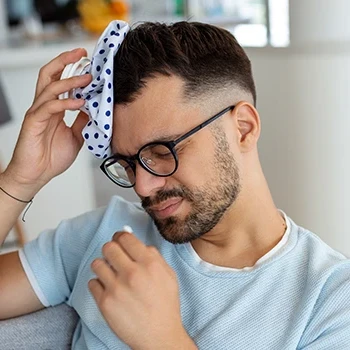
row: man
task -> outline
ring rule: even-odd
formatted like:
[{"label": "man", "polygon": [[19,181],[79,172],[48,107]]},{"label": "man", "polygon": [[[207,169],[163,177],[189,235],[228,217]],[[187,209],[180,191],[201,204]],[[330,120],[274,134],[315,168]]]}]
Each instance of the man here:
[{"label": "man", "polygon": [[[345,257],[330,248],[311,232],[298,226],[274,205],[260,165],[257,147],[260,131],[260,118],[255,108],[256,96],[249,60],[232,35],[226,31],[206,24],[181,22],[170,25],[145,23],[129,31],[115,58],[114,89],[113,156],[103,160],[102,169],[111,180],[124,187],[133,187],[141,200],[142,207],[115,196],[107,207],[61,223],[57,229],[45,232],[18,253],[1,256],[0,265],[0,318],[7,318],[66,302],[78,312],[80,321],[74,335],[73,348],[110,349],[350,349],[350,263]],[[57,81],[63,68],[83,56],[83,49],[61,54],[40,71],[34,103],[27,113],[12,160],[0,179],[0,202],[1,238],[5,237],[25,205],[14,198],[28,201],[55,176],[70,168],[83,142],[81,131],[88,120],[81,112],[70,129],[63,122],[63,111],[80,109],[85,101],[72,99],[58,100],[59,94],[88,84],[92,78],[88,75]],[[135,233],[122,232],[123,225],[130,225]],[[15,289],[19,296],[15,301],[11,296]]]}]

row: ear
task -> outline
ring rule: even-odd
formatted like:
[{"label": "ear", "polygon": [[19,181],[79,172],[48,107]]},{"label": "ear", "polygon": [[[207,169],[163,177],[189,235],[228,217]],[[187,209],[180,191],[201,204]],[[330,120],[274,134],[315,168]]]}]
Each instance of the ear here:
[{"label": "ear", "polygon": [[242,152],[248,152],[254,148],[257,144],[260,134],[261,129],[260,118],[258,113],[254,106],[247,102],[242,101],[237,104],[232,112],[235,118],[237,124],[238,138],[238,145]]}]

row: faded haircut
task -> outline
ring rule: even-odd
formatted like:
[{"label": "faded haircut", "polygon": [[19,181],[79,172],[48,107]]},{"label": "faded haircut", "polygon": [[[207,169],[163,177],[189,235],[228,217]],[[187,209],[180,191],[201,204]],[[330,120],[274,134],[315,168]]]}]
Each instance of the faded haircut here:
[{"label": "faded haircut", "polygon": [[159,23],[145,22],[132,29],[126,36],[114,59],[114,100],[116,104],[125,104],[133,102],[138,96],[146,85],[147,79],[153,78],[160,74],[166,76],[176,75],[184,81],[184,98],[189,100],[198,98],[225,88],[237,88],[248,94],[256,106],[256,91],[252,73],[251,64],[246,54],[233,35],[227,30],[208,24],[182,21],[170,25]]}]

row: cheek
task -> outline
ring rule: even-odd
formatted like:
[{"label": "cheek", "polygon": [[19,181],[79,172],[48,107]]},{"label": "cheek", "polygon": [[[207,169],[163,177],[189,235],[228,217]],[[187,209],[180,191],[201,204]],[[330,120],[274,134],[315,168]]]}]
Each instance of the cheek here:
[{"label": "cheek", "polygon": [[174,179],[178,182],[190,188],[197,187],[201,187],[207,184],[208,180],[214,176],[215,162],[215,156],[213,151],[207,146],[202,147],[191,147],[191,150],[186,148],[186,151],[179,155],[179,166],[177,171],[174,175]]}]

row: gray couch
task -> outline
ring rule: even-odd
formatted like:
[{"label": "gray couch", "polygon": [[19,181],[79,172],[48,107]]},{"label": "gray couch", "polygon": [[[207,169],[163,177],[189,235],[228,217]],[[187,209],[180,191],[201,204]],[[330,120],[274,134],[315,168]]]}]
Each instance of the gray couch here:
[{"label": "gray couch", "polygon": [[65,304],[54,307],[50,307],[31,314],[2,321],[0,321],[0,349],[9,350],[59,350],[66,350],[71,348],[72,336],[78,320],[78,316],[74,310]]}]

